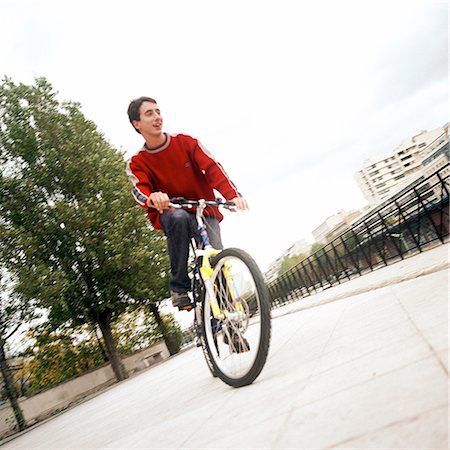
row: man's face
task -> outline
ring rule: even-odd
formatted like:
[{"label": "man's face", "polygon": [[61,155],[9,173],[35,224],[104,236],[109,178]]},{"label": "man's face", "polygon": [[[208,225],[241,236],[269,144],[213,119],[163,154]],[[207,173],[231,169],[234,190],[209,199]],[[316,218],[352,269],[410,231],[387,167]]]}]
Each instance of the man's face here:
[{"label": "man's face", "polygon": [[161,115],[160,110],[157,104],[150,102],[146,101],[141,104],[139,111],[140,113],[140,120],[133,120],[133,126],[140,131],[142,135],[159,136],[161,135],[162,131],[163,120]]}]

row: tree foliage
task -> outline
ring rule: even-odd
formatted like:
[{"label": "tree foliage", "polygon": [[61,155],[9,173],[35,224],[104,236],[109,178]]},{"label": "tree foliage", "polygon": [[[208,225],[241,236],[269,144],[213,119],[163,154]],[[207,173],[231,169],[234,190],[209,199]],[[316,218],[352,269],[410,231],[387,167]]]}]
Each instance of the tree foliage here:
[{"label": "tree foliage", "polygon": [[284,257],[281,264],[278,274],[279,275],[283,274],[284,273],[296,265],[307,257],[305,254],[300,253],[295,255],[289,256]]},{"label": "tree foliage", "polygon": [[[98,336],[95,328],[85,325],[74,329],[66,326],[54,329],[48,324],[44,324],[31,329],[28,334],[28,339],[31,344],[23,353],[24,365],[15,375],[17,380],[26,380],[27,388],[27,395],[33,394],[101,366],[105,363],[103,348],[104,344]],[[122,314],[112,327],[112,333],[117,344],[118,351],[121,356],[125,356],[155,344],[163,338],[157,325],[155,318],[146,307],[141,308]],[[167,327],[180,345],[183,336],[178,323],[174,319],[173,315],[167,314],[162,316]]]},{"label": "tree foliage", "polygon": [[118,321],[113,325],[113,334],[117,342],[119,351],[122,355],[126,355],[150,346],[161,340],[166,340],[167,336],[164,336],[163,329],[169,335],[178,351],[182,342],[183,336],[180,326],[173,315],[169,313],[164,313],[159,316],[164,326],[162,331],[159,323],[159,319],[151,312],[151,309],[144,305],[132,310],[123,313]]},{"label": "tree foliage", "polygon": [[67,323],[76,326],[97,323],[102,331],[112,365],[118,379],[126,377],[121,369],[111,332],[111,323],[128,307],[143,298],[150,303],[159,301],[167,295],[167,257],[164,238],[160,233],[153,232],[141,209],[134,206],[125,172],[124,156],[111,147],[93,123],[85,118],[78,103],[60,102],[50,84],[44,78],[38,78],[32,86],[14,83],[6,78],[0,87],[0,219],[0,258],[17,278],[16,291],[27,298],[38,300],[40,305],[49,309],[49,320],[56,326]]},{"label": "tree foliage", "polygon": [[16,373],[16,377],[26,379],[28,385],[27,394],[35,393],[81,374],[86,371],[98,367],[104,363],[102,352],[96,341],[90,333],[83,339],[76,342],[76,331],[66,327],[53,331],[44,325],[29,331],[29,338],[33,343],[23,354],[25,365]]}]

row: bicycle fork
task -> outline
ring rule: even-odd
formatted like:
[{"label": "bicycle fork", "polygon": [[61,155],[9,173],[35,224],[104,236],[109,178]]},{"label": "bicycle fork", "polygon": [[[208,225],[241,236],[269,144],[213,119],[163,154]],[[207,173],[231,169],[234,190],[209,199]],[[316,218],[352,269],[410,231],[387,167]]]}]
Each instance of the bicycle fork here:
[{"label": "bicycle fork", "polygon": [[217,320],[223,320],[227,319],[233,322],[238,322],[244,319],[244,309],[241,303],[235,297],[235,292],[237,292],[230,271],[229,265],[225,264],[222,270],[228,289],[227,290],[231,298],[232,303],[234,307],[234,311],[222,310],[218,303],[214,285],[211,280],[214,270],[211,266],[209,258],[219,253],[218,250],[210,249],[205,252],[203,257],[202,266],[200,267],[200,271],[208,296],[213,316]]}]

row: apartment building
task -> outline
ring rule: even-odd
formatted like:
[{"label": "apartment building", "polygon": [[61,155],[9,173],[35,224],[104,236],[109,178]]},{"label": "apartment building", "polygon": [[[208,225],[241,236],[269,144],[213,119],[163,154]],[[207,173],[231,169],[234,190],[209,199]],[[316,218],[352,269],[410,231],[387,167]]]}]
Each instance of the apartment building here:
[{"label": "apartment building", "polygon": [[363,168],[355,174],[356,180],[364,196],[368,201],[370,205],[378,204],[390,196],[404,185],[408,184],[414,176],[420,175],[423,168],[423,160],[438,147],[442,146],[443,143],[448,142],[448,123],[443,126],[430,131],[423,131],[416,135],[403,141],[388,155],[381,157],[373,157],[366,161]]},{"label": "apartment building", "polygon": [[[425,177],[429,176],[437,171],[449,163],[450,159],[449,148],[449,141],[448,136],[446,140],[440,140],[436,141],[435,145],[431,146],[424,156],[422,163],[422,172]],[[441,172],[441,176],[445,176],[450,173],[450,169],[448,168]]]}]

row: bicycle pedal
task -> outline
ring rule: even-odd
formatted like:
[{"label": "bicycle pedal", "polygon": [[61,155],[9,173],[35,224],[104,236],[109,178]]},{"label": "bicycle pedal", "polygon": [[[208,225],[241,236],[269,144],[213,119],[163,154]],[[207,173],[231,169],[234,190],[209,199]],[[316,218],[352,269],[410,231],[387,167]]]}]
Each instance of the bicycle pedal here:
[{"label": "bicycle pedal", "polygon": [[190,305],[178,306],[178,310],[181,311],[192,311],[190,310],[194,309],[194,305],[192,304],[188,304]]},{"label": "bicycle pedal", "polygon": [[244,342],[244,344],[240,343],[233,348],[232,351],[235,353],[245,353],[250,351],[250,347],[246,339]]},{"label": "bicycle pedal", "polygon": [[[234,335],[232,338],[232,342],[231,347],[233,353],[245,353],[249,351],[250,351],[250,346],[246,338],[242,336],[242,342],[241,340],[238,336]],[[226,345],[230,345],[229,340],[227,334],[224,334],[223,341]]]},{"label": "bicycle pedal", "polygon": [[242,348],[242,347],[238,349],[238,353],[245,353],[250,351],[250,347],[249,346],[245,348]]}]

